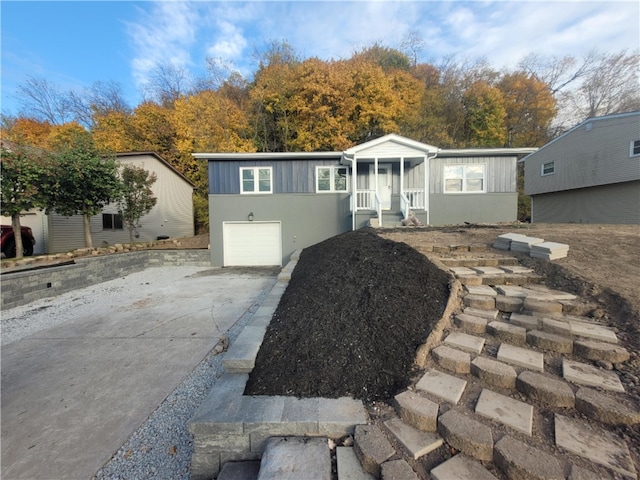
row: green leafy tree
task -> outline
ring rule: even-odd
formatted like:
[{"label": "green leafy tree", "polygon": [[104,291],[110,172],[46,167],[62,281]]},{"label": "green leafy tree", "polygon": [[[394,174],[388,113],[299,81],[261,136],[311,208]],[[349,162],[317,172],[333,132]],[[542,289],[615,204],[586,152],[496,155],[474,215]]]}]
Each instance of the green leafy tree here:
[{"label": "green leafy tree", "polygon": [[121,183],[118,174],[118,167],[115,157],[107,155],[97,149],[90,134],[75,133],[61,149],[54,154],[52,201],[48,208],[59,214],[69,216],[79,214],[83,216],[85,243],[86,248],[92,248],[93,244],[90,229],[90,217],[99,214],[104,206],[118,198]]},{"label": "green leafy tree", "polygon": [[127,225],[129,231],[130,243],[134,243],[134,229],[142,216],[148,214],[157,202],[151,187],[157,179],[157,174],[148,172],[144,168],[131,165],[124,165],[120,173],[121,181],[122,182],[120,195],[117,202],[118,208],[122,215],[123,220]]},{"label": "green leafy tree", "polygon": [[25,211],[35,208],[43,208],[46,204],[46,183],[43,181],[46,175],[46,165],[44,153],[37,149],[17,145],[9,147],[3,144],[0,150],[1,176],[0,192],[1,196],[1,211],[2,215],[11,217],[15,244],[16,258],[22,258],[24,251],[21,233],[20,214]]}]

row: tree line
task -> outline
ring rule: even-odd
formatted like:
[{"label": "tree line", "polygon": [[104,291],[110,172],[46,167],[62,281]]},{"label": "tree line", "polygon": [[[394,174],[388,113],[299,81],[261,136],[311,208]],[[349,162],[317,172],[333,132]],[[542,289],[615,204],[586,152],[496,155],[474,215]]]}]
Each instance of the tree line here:
[{"label": "tree line", "polygon": [[2,181],[0,187],[2,215],[11,217],[16,247],[16,258],[23,256],[20,216],[23,212],[38,208],[49,213],[54,212],[63,216],[82,215],[84,229],[85,247],[93,248],[89,218],[100,213],[107,204],[115,203],[129,231],[130,243],[134,242],[134,229],[142,216],[150,212],[158,201],[151,188],[157,178],[155,174],[133,165],[119,165],[115,157],[98,149],[90,133],[80,128],[68,133],[65,139],[45,150],[36,147],[10,142],[3,142],[1,149]]},{"label": "tree line", "polygon": [[409,35],[398,49],[375,44],[353,53],[349,59],[329,60],[302,58],[288,42],[271,42],[255,52],[256,68],[251,79],[245,78],[218,59],[208,58],[206,77],[193,80],[185,69],[158,64],[144,93],[144,101],[132,108],[125,102],[118,82],[97,82],[84,92],[63,92],[43,78],[30,77],[17,90],[23,108],[18,116],[2,118],[2,137],[46,149],[64,140],[68,132],[80,129],[89,132],[97,149],[104,152],[155,151],[196,184],[194,204],[197,231],[205,230],[208,221],[206,164],[192,158],[192,152],[338,151],[391,132],[444,148],[487,147],[540,147],[572,125],[589,117],[640,109],[640,94],[637,89],[639,52],[600,53],[595,50],[581,59],[568,56],[544,57],[533,54],[524,57],[513,71],[497,71],[484,60],[443,59],[440,63],[418,63],[419,51],[425,46],[418,35]]}]

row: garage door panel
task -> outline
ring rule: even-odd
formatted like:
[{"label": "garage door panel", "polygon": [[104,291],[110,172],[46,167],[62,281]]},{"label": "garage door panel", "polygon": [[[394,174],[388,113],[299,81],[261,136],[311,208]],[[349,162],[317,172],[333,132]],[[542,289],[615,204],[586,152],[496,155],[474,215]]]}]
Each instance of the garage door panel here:
[{"label": "garage door panel", "polygon": [[223,223],[224,261],[224,266],[254,266],[281,265],[282,258],[281,235],[281,222],[229,222]]}]

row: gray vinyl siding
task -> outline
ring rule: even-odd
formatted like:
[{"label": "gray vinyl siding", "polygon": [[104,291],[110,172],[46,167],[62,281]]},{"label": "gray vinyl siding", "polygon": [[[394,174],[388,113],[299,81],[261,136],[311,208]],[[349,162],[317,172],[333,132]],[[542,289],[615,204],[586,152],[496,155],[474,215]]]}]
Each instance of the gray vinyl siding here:
[{"label": "gray vinyl siding", "polygon": [[[444,165],[486,164],[486,193],[515,193],[517,190],[517,160],[515,156],[505,156],[503,157],[437,157],[430,161],[430,182],[429,189],[432,194],[444,194]],[[457,196],[461,195],[466,197],[470,194],[448,194],[445,196]]]},{"label": "gray vinyl siding", "polygon": [[[640,140],[640,112],[632,114],[624,114],[587,120],[573,129],[544,146],[537,152],[525,158],[525,192],[528,196],[546,193],[640,180],[640,157],[630,157],[630,143],[634,140]],[[548,175],[541,175],[542,164],[554,162],[555,173]]]},{"label": "gray vinyl siding", "polygon": [[494,223],[515,222],[517,218],[517,193],[486,193],[482,194],[459,194],[455,195],[445,194],[430,194],[430,210],[429,219],[430,225],[457,225],[465,222],[474,223]]},{"label": "gray vinyl siding", "polygon": [[598,186],[589,188],[535,195],[532,199],[532,223],[577,223],[600,224],[640,224],[640,180],[612,185]]},{"label": "gray vinyl siding", "polygon": [[301,160],[280,160],[212,161],[208,161],[209,175],[209,194],[240,194],[240,167],[272,167],[273,183],[273,193],[315,193],[315,166],[339,165],[339,155],[335,160],[331,159]]},{"label": "gray vinyl siding", "polygon": [[[157,174],[157,179],[152,188],[158,202],[149,213],[141,218],[135,241],[147,241],[156,240],[159,235],[174,238],[194,235],[193,186],[151,154],[128,155],[118,159],[121,164],[131,164]],[[83,222],[81,214],[67,217],[52,213],[48,221],[48,253],[59,253],[85,247]],[[101,213],[90,218],[90,224],[93,246],[98,247],[120,243],[130,243],[129,230],[125,224],[122,230],[103,230],[102,213],[117,213],[117,205],[111,204],[104,207]]]},{"label": "gray vinyl siding", "polygon": [[249,213],[253,213],[255,221],[281,221],[282,249],[282,264],[286,265],[290,256],[294,251],[308,247],[331,237],[351,230],[350,198],[349,194],[335,193],[316,195],[316,194],[293,194],[249,195],[209,195],[211,247],[211,260],[213,266],[222,266],[224,258],[223,243],[223,221],[247,221]]}]

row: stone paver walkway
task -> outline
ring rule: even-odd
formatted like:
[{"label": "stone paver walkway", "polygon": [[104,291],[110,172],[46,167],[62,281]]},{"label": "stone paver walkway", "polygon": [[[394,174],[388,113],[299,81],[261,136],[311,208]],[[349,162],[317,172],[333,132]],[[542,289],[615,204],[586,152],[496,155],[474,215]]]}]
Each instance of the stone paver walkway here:
[{"label": "stone paver walkway", "polygon": [[[327,399],[307,399],[295,407],[277,408],[278,421],[236,419],[240,411],[246,418],[247,401],[232,397],[216,400],[215,415],[203,409],[204,423],[193,420],[190,428],[196,438],[195,479],[231,460],[260,458],[261,447],[269,436],[290,435],[323,436],[348,440],[336,456],[338,480],[379,478],[393,480],[470,478],[475,480],[494,479],[570,479],[638,478],[630,436],[620,435],[623,428],[640,423],[640,413],[616,374],[616,366],[629,360],[629,352],[619,343],[614,329],[587,316],[592,307],[569,293],[546,288],[541,277],[514,262],[514,256],[484,255],[478,246],[458,247],[434,248],[433,257],[446,266],[461,288],[462,298],[451,298],[447,314],[435,330],[440,336],[427,341],[429,355],[420,355],[422,374],[415,385],[395,397],[394,414],[379,421],[366,421],[359,403],[341,398],[339,404],[321,403],[328,417],[308,417],[307,410],[318,412],[316,404]],[[234,357],[229,367],[240,373],[252,368],[251,357],[243,365]],[[243,453],[228,454],[229,436],[249,443],[237,446]],[[329,419],[336,411],[339,419]],[[608,361],[611,369],[601,368]]]}]

